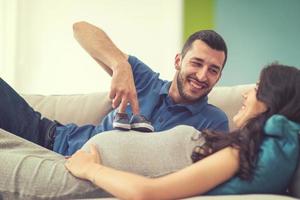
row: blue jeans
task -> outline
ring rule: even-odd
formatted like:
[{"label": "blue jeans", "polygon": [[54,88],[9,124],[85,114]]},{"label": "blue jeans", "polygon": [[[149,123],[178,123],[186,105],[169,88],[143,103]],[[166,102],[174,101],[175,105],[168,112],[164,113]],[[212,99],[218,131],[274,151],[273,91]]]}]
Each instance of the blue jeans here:
[{"label": "blue jeans", "polygon": [[50,120],[46,118],[42,118],[40,113],[36,111],[15,91],[2,79],[0,77],[0,128],[32,142],[45,147],[52,150],[53,142],[52,136],[56,126],[56,122]]}]

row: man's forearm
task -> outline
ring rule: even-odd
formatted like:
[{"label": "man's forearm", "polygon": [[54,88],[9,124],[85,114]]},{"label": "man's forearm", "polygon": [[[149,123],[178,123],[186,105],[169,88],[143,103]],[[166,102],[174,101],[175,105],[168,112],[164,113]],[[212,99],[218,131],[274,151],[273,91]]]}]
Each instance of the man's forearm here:
[{"label": "man's forearm", "polygon": [[104,70],[112,76],[111,90],[109,94],[110,99],[112,99],[112,107],[115,108],[119,107],[119,112],[125,112],[128,103],[130,103],[132,107],[132,111],[135,115],[139,113],[139,108],[132,70],[131,66],[128,61],[128,56],[118,49],[104,31],[97,27],[93,25],[86,22],[76,22],[73,26],[74,37],[87,52],[102,66]]},{"label": "man's forearm", "polygon": [[86,22],[78,22],[73,25],[74,36],[79,43],[105,70],[107,72],[111,75],[113,71],[117,70],[118,67],[124,65],[129,65],[128,61],[127,63],[128,56],[118,49],[108,36],[107,36],[105,32],[99,28],[93,25]]}]

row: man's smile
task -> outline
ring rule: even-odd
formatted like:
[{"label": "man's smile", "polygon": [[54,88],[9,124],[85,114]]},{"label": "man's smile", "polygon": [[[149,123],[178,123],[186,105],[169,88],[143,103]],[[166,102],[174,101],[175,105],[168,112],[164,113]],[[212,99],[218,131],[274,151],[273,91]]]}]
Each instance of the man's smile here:
[{"label": "man's smile", "polygon": [[195,78],[190,77],[186,79],[189,81],[187,82],[191,85],[189,86],[192,86],[192,89],[199,90],[200,90],[204,89],[208,87],[208,84],[204,82],[201,81],[201,82],[195,79]]}]

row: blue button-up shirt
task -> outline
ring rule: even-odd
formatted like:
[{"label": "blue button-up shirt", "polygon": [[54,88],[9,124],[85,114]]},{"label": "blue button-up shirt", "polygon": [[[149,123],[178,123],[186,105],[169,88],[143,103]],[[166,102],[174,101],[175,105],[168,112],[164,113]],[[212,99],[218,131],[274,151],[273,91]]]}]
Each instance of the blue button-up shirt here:
[{"label": "blue button-up shirt", "polygon": [[[129,56],[128,60],[132,68],[135,83],[140,107],[140,113],[146,117],[152,124],[156,131],[161,131],[169,129],[181,124],[192,126],[200,130],[207,129],[226,132],[228,131],[228,121],[227,117],[223,111],[207,102],[208,98],[205,96],[199,100],[191,104],[175,104],[169,95],[168,95],[171,82],[160,79],[159,74],[154,72],[145,64],[135,57]],[[69,124],[57,127],[55,141],[53,150],[64,155],[72,155],[76,150],[80,149],[87,140],[96,134],[113,129],[112,124],[114,115],[118,110],[113,110],[104,118],[100,124],[96,126],[92,125],[78,126],[74,124]],[[129,104],[126,110],[128,114],[131,114],[131,108]]]}]

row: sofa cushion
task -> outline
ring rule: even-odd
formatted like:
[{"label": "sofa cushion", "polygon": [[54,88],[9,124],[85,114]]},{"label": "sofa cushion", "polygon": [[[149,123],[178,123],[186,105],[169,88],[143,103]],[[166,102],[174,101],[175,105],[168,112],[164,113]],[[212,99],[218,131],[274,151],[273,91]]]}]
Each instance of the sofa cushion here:
[{"label": "sofa cushion", "polygon": [[234,115],[235,115],[242,106],[243,101],[242,94],[244,93],[255,86],[255,84],[245,84],[247,85],[226,86],[220,86],[214,87],[208,96],[208,102],[218,107],[223,110],[226,114],[228,118],[229,122],[229,126],[230,130],[236,128],[232,120]]},{"label": "sofa cushion", "polygon": [[43,116],[53,120],[56,120],[64,124],[69,123],[74,123],[78,125],[93,124],[98,124],[102,119],[111,109],[111,103],[108,97],[108,92],[100,92],[98,93],[83,94],[71,95],[22,95],[27,102],[36,110],[42,113]]},{"label": "sofa cushion", "polygon": [[[111,102],[108,97],[108,92],[99,92],[99,93],[68,95],[22,95],[29,104],[36,110],[42,113],[43,116],[57,120],[62,123],[74,123],[79,125],[90,124],[98,124],[102,119],[111,109]],[[208,96],[208,102],[222,109],[227,115],[229,122],[229,126],[231,130],[235,128],[232,119],[242,105],[243,100],[241,95],[255,85],[253,84],[245,84],[247,85],[225,86],[215,86]]]},{"label": "sofa cushion", "polygon": [[217,187],[209,192],[210,195],[231,194],[263,193],[280,194],[284,194],[296,168],[299,155],[299,148],[298,133],[300,129],[300,125],[289,120],[283,116],[279,115],[274,115],[266,122],[265,129],[265,138],[261,146],[257,164],[252,181],[244,181],[237,177],[235,177]]}]

